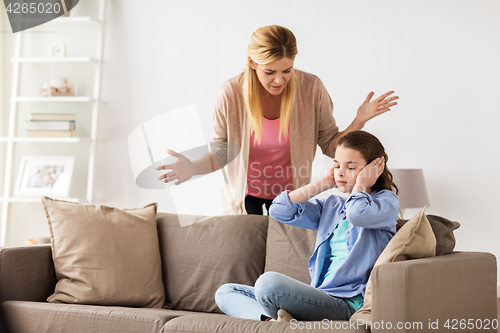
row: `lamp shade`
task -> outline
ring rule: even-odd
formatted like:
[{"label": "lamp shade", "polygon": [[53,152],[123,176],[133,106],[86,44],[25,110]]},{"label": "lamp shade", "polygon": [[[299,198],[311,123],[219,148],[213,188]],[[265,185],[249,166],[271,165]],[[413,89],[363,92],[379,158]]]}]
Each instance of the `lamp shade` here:
[{"label": "lamp shade", "polygon": [[422,169],[392,169],[391,172],[394,178],[394,182],[397,186],[399,190],[398,196],[401,209],[410,208],[419,208],[430,204],[429,202]]}]

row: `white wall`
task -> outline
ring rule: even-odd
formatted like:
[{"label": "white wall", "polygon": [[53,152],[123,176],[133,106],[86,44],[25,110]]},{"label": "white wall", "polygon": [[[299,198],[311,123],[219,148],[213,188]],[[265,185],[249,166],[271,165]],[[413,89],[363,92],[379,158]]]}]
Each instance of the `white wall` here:
[{"label": "white wall", "polygon": [[[206,136],[210,138],[213,103],[219,86],[227,79],[240,72],[245,63],[247,46],[252,32],[261,25],[280,24],[291,29],[297,37],[299,52],[295,64],[297,68],[316,74],[323,80],[335,104],[334,116],[342,129],[354,118],[357,107],[372,89],[378,95],[393,89],[401,99],[393,111],[369,122],[365,129],[379,136],[390,156],[389,168],[423,168],[431,204],[426,212],[461,222],[462,226],[455,232],[458,250],[489,251],[500,257],[500,246],[497,237],[500,233],[496,209],[496,188],[500,183],[499,173],[495,168],[500,162],[497,148],[500,143],[500,133],[496,128],[500,118],[498,99],[500,95],[500,2],[492,0],[469,1],[445,0],[408,0],[302,1],[159,1],[110,0],[108,4],[101,118],[99,122],[98,166],[96,171],[95,196],[99,202],[120,207],[135,207],[158,201],[162,210],[169,210],[172,206],[165,191],[143,190],[135,185],[130,165],[127,144],[128,134],[143,122],[173,109],[196,103]],[[21,217],[22,210],[18,208],[10,223],[24,224],[23,238],[16,236],[12,227],[8,236],[9,245],[14,245],[27,238],[32,224],[43,223]],[[29,204],[29,210],[41,210],[39,206]],[[10,96],[6,86],[3,97]],[[2,110],[3,122],[8,110]]]}]

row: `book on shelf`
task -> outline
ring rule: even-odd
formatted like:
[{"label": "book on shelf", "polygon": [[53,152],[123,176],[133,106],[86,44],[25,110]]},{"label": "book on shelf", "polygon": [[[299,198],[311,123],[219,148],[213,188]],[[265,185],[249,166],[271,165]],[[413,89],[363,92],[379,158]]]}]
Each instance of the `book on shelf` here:
[{"label": "book on shelf", "polygon": [[75,119],[75,114],[71,114],[53,113],[31,113],[30,118],[30,120],[34,120],[55,121],[74,121]]},{"label": "book on shelf", "polygon": [[27,137],[72,137],[73,130],[27,130]]},{"label": "book on shelf", "polygon": [[30,121],[26,121],[26,129],[29,130],[75,130],[75,122],[73,121],[56,121],[34,120],[28,120]]}]

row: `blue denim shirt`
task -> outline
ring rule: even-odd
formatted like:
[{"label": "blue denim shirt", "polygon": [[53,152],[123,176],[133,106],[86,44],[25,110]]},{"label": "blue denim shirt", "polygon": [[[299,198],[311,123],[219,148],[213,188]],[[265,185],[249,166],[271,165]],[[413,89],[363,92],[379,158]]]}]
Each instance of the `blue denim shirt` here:
[{"label": "blue denim shirt", "polygon": [[[369,193],[361,191],[354,192],[348,198],[332,195],[325,199],[316,199],[303,203],[291,203],[288,196],[288,191],[283,192],[273,200],[269,213],[276,221],[303,228],[317,230],[317,234],[314,251],[309,260],[309,271],[311,278],[311,286],[322,290],[333,296],[345,298],[353,297],[359,294],[364,295],[367,282],[372,269],[377,259],[395,233],[399,208],[398,198],[394,192],[386,190]],[[338,270],[319,285],[319,277],[327,271],[328,267],[323,264],[329,260],[330,252],[328,240],[341,219],[347,219],[350,223],[345,236],[349,254]]]}]

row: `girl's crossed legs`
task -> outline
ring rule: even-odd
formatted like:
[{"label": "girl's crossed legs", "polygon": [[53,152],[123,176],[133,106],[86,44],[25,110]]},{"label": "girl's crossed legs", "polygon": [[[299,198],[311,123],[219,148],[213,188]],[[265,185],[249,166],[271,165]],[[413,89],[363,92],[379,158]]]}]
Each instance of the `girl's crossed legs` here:
[{"label": "girl's crossed legs", "polygon": [[257,279],[254,287],[238,284],[224,284],[216,292],[215,299],[220,309],[229,316],[249,319],[260,320],[261,314],[277,319],[277,313],[279,309],[284,309],[296,319],[303,321],[320,321],[324,319],[335,320],[348,320],[355,311],[341,298],[334,297],[316,288],[279,273],[273,272],[266,272]]}]

